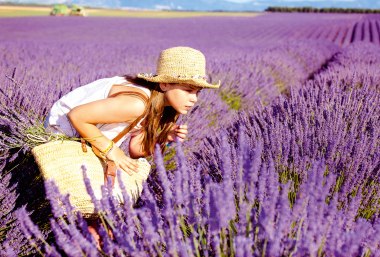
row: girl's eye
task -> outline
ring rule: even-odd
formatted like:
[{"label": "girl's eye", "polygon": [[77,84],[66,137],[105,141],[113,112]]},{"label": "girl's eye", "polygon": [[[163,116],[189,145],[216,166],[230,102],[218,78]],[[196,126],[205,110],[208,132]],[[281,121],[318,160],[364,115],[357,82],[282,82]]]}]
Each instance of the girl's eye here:
[{"label": "girl's eye", "polygon": [[190,93],[193,93],[197,95],[199,94],[200,90],[191,88],[184,90],[188,92]]}]

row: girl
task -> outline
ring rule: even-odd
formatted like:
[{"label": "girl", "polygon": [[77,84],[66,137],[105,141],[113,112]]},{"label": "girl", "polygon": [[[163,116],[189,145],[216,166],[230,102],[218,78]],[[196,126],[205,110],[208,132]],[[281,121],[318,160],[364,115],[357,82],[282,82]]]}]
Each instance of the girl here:
[{"label": "girl", "polygon": [[[177,125],[176,122],[180,114],[187,114],[196,103],[199,91],[203,88],[219,88],[220,82],[216,84],[211,84],[206,81],[206,63],[204,55],[199,51],[189,47],[174,47],[162,51],[157,62],[157,71],[156,75],[141,73],[136,76],[126,76],[101,79],[78,88],[65,95],[54,104],[45,122],[45,127],[55,133],[61,133],[73,137],[80,137],[86,139],[98,153],[108,161],[113,163],[113,167],[120,169],[131,175],[138,170],[138,163],[135,159],[153,154],[155,146],[158,143],[163,151],[168,143],[174,141],[177,137],[181,142],[186,138],[188,131],[187,125]],[[129,134],[130,138],[129,145],[129,154],[124,153],[119,147]],[[97,240],[99,245],[99,238],[95,223],[89,223],[89,230]],[[115,138],[119,138],[115,144]]]},{"label": "girl", "polygon": [[[175,125],[180,114],[187,114],[197,101],[197,95],[202,88],[218,88],[220,84],[211,84],[206,81],[205,74],[205,68],[206,64],[204,55],[199,51],[189,47],[174,47],[161,51],[157,65],[157,75],[143,73],[133,76],[116,77],[101,79],[76,89],[59,99],[53,106],[46,120],[45,125],[52,132],[65,134],[69,136],[85,138],[107,158],[115,163],[116,167],[130,174],[137,169],[138,163],[135,159],[141,157],[145,157],[153,153],[155,144],[159,144],[163,151],[167,143],[173,142],[177,136],[181,142],[185,139],[188,132],[187,125]],[[129,134],[131,138],[129,145],[129,157],[118,147],[128,136],[124,135],[115,145],[111,140],[130,125],[134,125]],[[122,94],[128,91],[134,91],[136,95]],[[144,97],[148,99],[146,103],[143,102]]]}]

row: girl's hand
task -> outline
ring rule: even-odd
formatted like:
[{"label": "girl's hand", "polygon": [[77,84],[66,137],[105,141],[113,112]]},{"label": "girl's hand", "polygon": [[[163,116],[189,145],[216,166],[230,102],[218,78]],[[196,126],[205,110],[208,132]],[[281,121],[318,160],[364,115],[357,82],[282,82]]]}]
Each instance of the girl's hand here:
[{"label": "girl's hand", "polygon": [[171,142],[176,140],[176,137],[178,137],[179,141],[182,142],[186,139],[188,132],[188,126],[186,125],[174,125],[171,131],[169,132],[168,137],[168,141],[170,141]]},{"label": "girl's hand", "polygon": [[120,148],[115,145],[114,146],[107,155],[107,159],[115,162],[116,167],[126,172],[130,175],[133,175],[133,172],[138,172],[138,161],[127,156],[125,154]]}]

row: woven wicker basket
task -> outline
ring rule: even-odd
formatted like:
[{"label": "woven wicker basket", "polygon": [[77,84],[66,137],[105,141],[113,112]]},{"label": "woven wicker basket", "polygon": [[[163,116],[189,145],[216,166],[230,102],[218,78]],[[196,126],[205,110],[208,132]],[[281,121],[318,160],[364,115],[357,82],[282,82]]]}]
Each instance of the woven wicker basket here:
[{"label": "woven wicker basket", "polygon": [[[87,152],[83,152],[81,143],[74,141],[65,140],[46,143],[33,148],[32,153],[45,180],[53,180],[62,194],[70,193],[70,203],[78,210],[84,214],[94,214],[94,206],[86,190],[82,174],[82,170],[81,166],[85,165],[87,172],[89,178],[96,197],[99,199],[101,198],[101,186],[104,185],[104,173],[105,165],[93,152],[91,148],[87,146]],[[147,179],[150,171],[150,165],[146,159],[140,157],[139,162],[139,172],[135,173],[131,176],[122,171],[122,181],[126,188],[129,195],[135,199],[141,194],[143,182]],[[116,178],[113,190],[113,194],[120,202],[122,198],[121,190],[117,179]]]}]

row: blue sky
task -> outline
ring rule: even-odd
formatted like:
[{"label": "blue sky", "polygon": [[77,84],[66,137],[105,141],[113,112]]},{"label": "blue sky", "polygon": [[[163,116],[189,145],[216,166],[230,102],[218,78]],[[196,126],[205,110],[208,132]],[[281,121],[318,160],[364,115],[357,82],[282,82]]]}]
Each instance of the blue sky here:
[{"label": "blue sky", "polygon": [[87,6],[100,7],[123,8],[161,9],[196,10],[220,10],[235,11],[240,10],[245,11],[254,10],[258,11],[263,10],[269,6],[301,6],[324,7],[360,8],[380,9],[380,0],[0,0],[0,3],[8,2],[21,3],[28,3],[51,4],[55,3],[78,4]]}]

